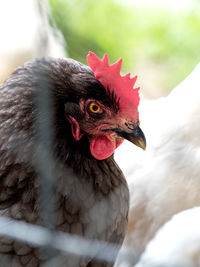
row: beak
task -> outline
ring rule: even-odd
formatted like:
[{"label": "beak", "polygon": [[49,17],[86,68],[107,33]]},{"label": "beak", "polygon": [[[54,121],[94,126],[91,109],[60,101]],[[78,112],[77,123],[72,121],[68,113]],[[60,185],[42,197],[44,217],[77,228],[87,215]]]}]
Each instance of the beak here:
[{"label": "beak", "polygon": [[126,139],[144,150],[146,149],[146,139],[143,132],[142,131],[139,126],[137,126],[132,130],[126,131],[119,129],[112,129],[117,135]]}]

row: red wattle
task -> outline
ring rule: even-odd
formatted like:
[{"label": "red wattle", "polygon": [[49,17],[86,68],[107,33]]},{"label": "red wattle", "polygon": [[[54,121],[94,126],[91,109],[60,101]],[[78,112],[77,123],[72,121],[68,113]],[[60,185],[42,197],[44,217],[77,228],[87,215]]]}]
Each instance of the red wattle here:
[{"label": "red wattle", "polygon": [[90,150],[93,157],[99,160],[101,160],[105,159],[109,157],[113,154],[115,149],[116,149],[115,138],[109,138],[106,136],[99,136],[97,137],[93,137],[90,141]]}]

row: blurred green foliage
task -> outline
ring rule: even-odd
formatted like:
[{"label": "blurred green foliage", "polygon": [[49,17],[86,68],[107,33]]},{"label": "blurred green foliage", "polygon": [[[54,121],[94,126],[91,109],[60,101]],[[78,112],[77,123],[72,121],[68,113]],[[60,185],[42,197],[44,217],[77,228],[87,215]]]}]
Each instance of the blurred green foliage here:
[{"label": "blurred green foliage", "polygon": [[67,45],[67,52],[69,56],[86,64],[86,56],[89,50],[93,51],[101,58],[106,51],[109,55],[110,61],[113,62],[121,57],[124,59],[123,64],[123,72],[140,69],[149,69],[149,74],[154,71],[160,80],[159,85],[163,91],[167,91],[176,85],[186,77],[200,60],[200,9],[199,5],[189,11],[180,13],[152,6],[152,8],[133,5],[126,5],[114,0],[50,0],[52,13],[58,27],[63,32]]}]

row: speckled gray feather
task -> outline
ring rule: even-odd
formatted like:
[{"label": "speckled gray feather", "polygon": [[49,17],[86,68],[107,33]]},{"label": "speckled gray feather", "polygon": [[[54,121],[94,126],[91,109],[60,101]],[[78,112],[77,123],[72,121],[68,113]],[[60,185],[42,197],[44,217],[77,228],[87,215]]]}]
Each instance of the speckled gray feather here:
[{"label": "speckled gray feather", "polygon": [[[99,239],[118,244],[122,243],[127,222],[129,199],[127,184],[121,171],[116,164],[113,157],[100,161],[93,158],[90,154],[88,140],[84,136],[78,143],[73,139],[69,122],[65,119],[65,108],[70,102],[77,103],[80,98],[90,98],[99,99],[107,105],[112,106],[113,102],[101,84],[97,81],[89,68],[73,60],[48,58],[29,62],[18,68],[0,87],[0,214],[35,224],[39,224],[38,181],[34,165],[36,154],[36,150],[34,141],[36,136],[35,121],[38,111],[34,103],[35,90],[37,90],[37,77],[42,69],[45,73],[44,79],[48,79],[49,87],[45,89],[50,91],[53,101],[53,121],[54,127],[53,131],[54,141],[53,154],[55,158],[54,169],[56,174],[55,181],[55,207],[56,229],[92,239]],[[0,236],[0,261],[5,267],[4,259],[9,260],[9,266],[28,266],[33,267],[40,266],[44,259],[40,249]],[[112,264],[98,262],[93,259],[75,257],[57,254],[61,266],[112,266]]]}]

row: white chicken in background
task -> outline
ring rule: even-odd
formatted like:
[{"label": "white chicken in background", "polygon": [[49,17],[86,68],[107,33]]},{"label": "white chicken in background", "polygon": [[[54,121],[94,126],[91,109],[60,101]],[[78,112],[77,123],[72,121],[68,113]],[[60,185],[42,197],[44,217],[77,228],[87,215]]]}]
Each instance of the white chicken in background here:
[{"label": "white chicken in background", "polygon": [[0,2],[0,83],[4,81],[11,72],[19,65],[31,59],[42,56],[48,56],[63,57],[65,56],[64,41],[62,35],[58,30],[51,27],[49,22],[50,10],[47,0],[7,0]]},{"label": "white chicken in background", "polygon": [[[136,256],[136,261],[138,261],[146,246],[153,237],[160,227],[164,225],[173,215],[179,212],[196,206],[200,206],[200,106],[200,63],[191,74],[177,87],[166,97],[156,100],[142,101],[140,107],[140,114],[141,126],[145,134],[147,142],[147,148],[146,152],[137,150],[126,143],[119,148],[116,152],[115,158],[127,177],[131,197],[130,204],[129,223],[127,232],[123,247],[132,249]],[[117,266],[123,266],[118,261]]]},{"label": "white chicken in background", "polygon": [[150,241],[144,253],[141,257],[140,262],[134,267],[199,267],[200,265],[200,207],[195,208],[183,211],[177,214],[158,231],[154,239]]}]

